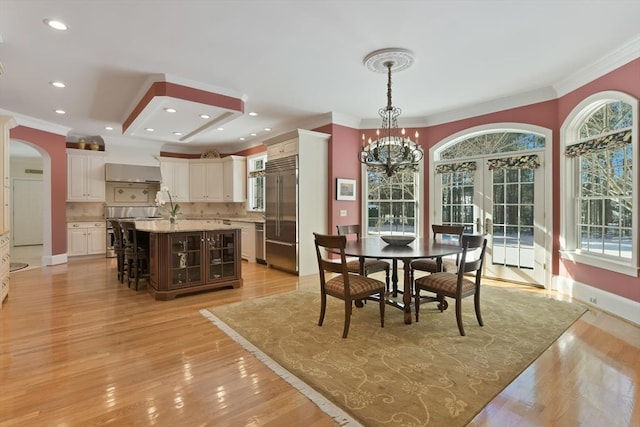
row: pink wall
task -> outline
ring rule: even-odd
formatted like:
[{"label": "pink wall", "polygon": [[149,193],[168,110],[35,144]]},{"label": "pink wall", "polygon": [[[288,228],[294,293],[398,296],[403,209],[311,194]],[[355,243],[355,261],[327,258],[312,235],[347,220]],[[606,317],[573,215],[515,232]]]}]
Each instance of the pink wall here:
[{"label": "pink wall", "polygon": [[[598,92],[613,90],[624,92],[640,100],[640,58],[639,58],[575,90],[560,98],[558,104],[559,125],[563,123],[575,107],[586,98]],[[640,278],[633,277],[604,270],[588,265],[573,262],[566,259],[561,259],[559,274],[581,283],[586,284],[629,299],[640,302]],[[640,148],[640,143],[636,140],[634,150]],[[640,210],[636,206],[635,213],[640,217]],[[636,230],[636,238],[640,238],[640,230]],[[554,227],[557,214],[554,210]],[[554,153],[554,165],[558,161]],[[640,117],[635,117],[636,121],[640,122]],[[554,190],[554,200],[558,194]]]},{"label": "pink wall", "polygon": [[[329,233],[336,234],[336,225],[359,224],[361,220],[361,207],[362,201],[360,167],[360,163],[358,159],[359,149],[357,142],[360,133],[358,130],[339,125],[332,125],[330,131],[324,130],[317,130],[323,132],[330,132],[332,135],[329,148],[329,206],[330,208],[328,229]],[[356,179],[357,196],[355,201],[336,200],[336,178]],[[347,215],[343,217],[340,216],[340,210],[347,210]]]},{"label": "pink wall", "polygon": [[20,140],[37,146],[48,153],[51,163],[51,220],[52,234],[51,238],[52,246],[52,255],[66,254],[67,249],[66,200],[67,178],[66,145],[66,137],[64,136],[22,126],[18,126],[10,130],[10,138]]}]

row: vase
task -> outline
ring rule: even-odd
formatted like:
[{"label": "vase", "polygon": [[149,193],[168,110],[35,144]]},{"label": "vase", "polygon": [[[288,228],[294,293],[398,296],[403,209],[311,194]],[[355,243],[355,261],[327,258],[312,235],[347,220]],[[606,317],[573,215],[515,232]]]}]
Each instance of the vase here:
[{"label": "vase", "polygon": [[177,215],[170,215],[169,218],[171,224],[175,224],[177,221]]}]

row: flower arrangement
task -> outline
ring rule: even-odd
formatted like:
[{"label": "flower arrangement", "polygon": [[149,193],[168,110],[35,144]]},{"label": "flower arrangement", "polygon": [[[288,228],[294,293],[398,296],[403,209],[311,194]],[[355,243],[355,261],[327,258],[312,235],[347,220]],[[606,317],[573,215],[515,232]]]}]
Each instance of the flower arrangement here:
[{"label": "flower arrangement", "polygon": [[162,189],[156,193],[155,204],[160,207],[165,207],[167,201],[164,197],[164,192],[167,195],[169,204],[167,208],[169,213],[169,218],[171,222],[175,222],[175,221],[180,210],[180,205],[177,203],[174,204],[168,187],[164,187],[160,188]]}]

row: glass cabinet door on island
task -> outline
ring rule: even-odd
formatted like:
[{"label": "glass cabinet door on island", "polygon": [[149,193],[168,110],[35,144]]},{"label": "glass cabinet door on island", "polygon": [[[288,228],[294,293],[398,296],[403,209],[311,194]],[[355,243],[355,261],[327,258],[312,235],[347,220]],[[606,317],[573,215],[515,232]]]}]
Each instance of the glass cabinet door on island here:
[{"label": "glass cabinet door on island", "polygon": [[201,262],[202,256],[201,247],[202,233],[195,233],[191,234],[174,234],[170,236],[171,260],[171,287],[191,286],[202,282],[202,273]]},{"label": "glass cabinet door on island", "polygon": [[205,240],[208,250],[207,258],[208,270],[208,281],[213,281],[237,276],[236,267],[237,260],[236,257],[236,237],[237,233],[234,231],[224,232],[222,231],[206,232]]}]

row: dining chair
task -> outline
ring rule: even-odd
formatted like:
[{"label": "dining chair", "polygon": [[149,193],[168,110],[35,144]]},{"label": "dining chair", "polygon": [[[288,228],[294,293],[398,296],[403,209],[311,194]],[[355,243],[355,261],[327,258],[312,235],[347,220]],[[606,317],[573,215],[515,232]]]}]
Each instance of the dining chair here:
[{"label": "dining chair", "polygon": [[[410,266],[411,282],[414,283],[415,270],[431,273],[435,273],[439,271],[444,271],[455,272],[457,269],[457,265],[459,260],[457,256],[456,259],[435,259],[431,258],[425,259],[418,259],[411,262]],[[461,245],[461,238],[464,231],[464,226],[444,225],[432,224],[433,241],[436,242]],[[438,263],[441,262],[441,270],[438,269]]]},{"label": "dining chair", "polygon": [[[354,301],[369,299],[379,301],[379,306],[381,327],[384,327],[385,297],[385,286],[384,282],[358,274],[353,273],[348,270],[345,252],[346,236],[340,235],[325,235],[313,233],[319,269],[321,297],[321,308],[318,326],[322,326],[326,311],[327,295],[343,300],[345,311],[344,327],[342,338],[347,338]],[[335,260],[329,257],[330,253],[340,255],[340,262],[335,262]],[[332,278],[326,273],[338,273],[338,275],[331,274]]]},{"label": "dining chair", "polygon": [[149,256],[148,249],[141,241],[134,222],[132,221],[121,221],[122,232],[124,248],[124,261],[126,265],[127,277],[127,284],[130,288],[130,283],[132,278],[134,279],[135,289],[138,290],[140,277],[148,277]]},{"label": "dining chair", "polygon": [[[487,242],[486,238],[482,235],[462,235],[462,242],[463,249],[456,272],[438,272],[416,279],[414,283],[415,297],[415,312],[416,322],[419,322],[419,311],[421,299],[420,291],[435,292],[441,313],[447,306],[445,297],[454,298],[456,303],[456,318],[459,331],[463,337],[465,334],[462,322],[461,307],[463,298],[474,295],[475,312],[479,325],[483,326],[480,308],[480,292],[482,269]],[[476,272],[474,280],[464,276],[466,273]]]},{"label": "dining chair", "polygon": [[[385,282],[387,291],[389,290],[390,278],[390,264],[386,261],[375,259],[365,259],[363,271],[365,276],[378,272],[385,271]],[[360,225],[336,225],[338,235],[345,235],[349,240],[350,236],[354,237],[359,241],[361,237],[361,229]],[[347,262],[348,271],[356,273],[360,272],[360,260],[353,260]],[[394,289],[394,297],[397,293],[397,289]]]}]

